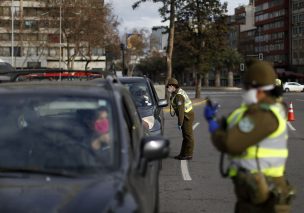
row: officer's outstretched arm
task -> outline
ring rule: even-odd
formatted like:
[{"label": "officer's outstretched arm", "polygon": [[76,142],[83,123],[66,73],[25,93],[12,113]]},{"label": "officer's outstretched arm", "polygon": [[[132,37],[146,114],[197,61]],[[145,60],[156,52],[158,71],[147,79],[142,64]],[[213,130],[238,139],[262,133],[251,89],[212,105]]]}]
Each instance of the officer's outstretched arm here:
[{"label": "officer's outstretched arm", "polygon": [[275,116],[272,112],[268,111],[254,111],[256,112],[251,112],[246,115],[242,118],[238,124],[231,128],[226,130],[222,129],[217,130],[212,136],[212,141],[215,147],[219,150],[227,153],[233,155],[238,155],[245,151],[247,148],[260,142],[277,129],[279,124]]}]

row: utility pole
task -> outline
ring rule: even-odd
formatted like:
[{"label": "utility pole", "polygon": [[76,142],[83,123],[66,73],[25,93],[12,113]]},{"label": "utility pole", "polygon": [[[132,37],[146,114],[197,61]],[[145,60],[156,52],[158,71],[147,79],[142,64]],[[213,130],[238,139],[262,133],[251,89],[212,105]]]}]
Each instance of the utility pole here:
[{"label": "utility pole", "polygon": [[14,1],[12,0],[11,3],[11,17],[12,15],[11,19],[12,17],[11,30],[12,31],[11,34],[12,32],[11,37],[11,64],[14,68],[15,67],[14,62],[14,11],[15,13],[14,6]]},{"label": "utility pole", "polygon": [[60,44],[59,46],[60,46],[59,61],[59,69],[61,69],[61,60],[62,44],[62,0],[60,2],[60,18],[59,23],[60,21],[59,26],[60,24],[59,28],[59,32],[60,36],[59,40]]}]

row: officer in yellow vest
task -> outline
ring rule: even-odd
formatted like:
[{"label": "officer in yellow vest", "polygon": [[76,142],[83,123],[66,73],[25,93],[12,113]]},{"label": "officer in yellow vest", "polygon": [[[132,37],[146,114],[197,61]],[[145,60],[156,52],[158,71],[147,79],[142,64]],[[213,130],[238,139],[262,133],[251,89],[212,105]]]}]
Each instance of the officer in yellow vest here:
[{"label": "officer in yellow vest", "polygon": [[244,84],[243,104],[231,113],[228,118],[220,122],[215,120],[216,108],[210,104],[205,107],[204,115],[209,124],[209,130],[212,136],[212,141],[214,145],[219,151],[228,155],[229,161],[228,168],[224,175],[230,177],[233,181],[237,198],[237,202],[235,208],[235,212],[240,213],[285,213],[290,212],[290,203],[295,191],[288,183],[285,178],[285,167],[288,154],[287,140],[288,136],[287,127],[286,110],[282,103],[278,100],[275,90],[275,85],[276,75],[271,65],[264,61],[258,61],[250,65],[245,75]]},{"label": "officer in yellow vest", "polygon": [[[179,155],[175,156],[175,159],[180,160],[191,160],[193,155],[194,142],[193,129],[194,113],[191,100],[188,96],[185,91],[180,88],[178,82],[174,77],[168,80],[167,88],[169,93],[171,94],[170,99],[170,104],[171,102],[170,108],[173,107],[175,113],[178,118],[178,123],[177,125],[178,129],[182,131],[183,139],[181,150]],[[172,114],[170,109],[171,116]]]}]

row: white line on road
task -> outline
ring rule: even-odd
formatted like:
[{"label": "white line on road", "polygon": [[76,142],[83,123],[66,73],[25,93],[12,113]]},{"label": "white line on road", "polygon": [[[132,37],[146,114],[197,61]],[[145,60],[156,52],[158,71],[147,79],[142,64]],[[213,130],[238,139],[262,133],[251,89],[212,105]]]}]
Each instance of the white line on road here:
[{"label": "white line on road", "polygon": [[304,102],[304,100],[298,99],[295,100],[299,101]]},{"label": "white line on road", "polygon": [[[188,165],[188,161],[186,160],[181,160],[181,170],[183,178],[186,181],[191,181],[192,179],[189,172]],[[200,123],[198,122],[193,125],[193,130],[194,130],[198,127]]]},{"label": "white line on road", "polygon": [[181,160],[181,168],[183,179],[186,181],[191,181],[192,179],[189,173],[188,165],[188,161],[186,160]]},{"label": "white line on road", "polygon": [[198,122],[193,125],[193,130],[197,129],[196,128],[196,126],[197,128],[200,123]]},{"label": "white line on road", "polygon": [[289,121],[288,123],[287,121],[287,123],[289,127],[292,131],[296,131],[296,130]]}]

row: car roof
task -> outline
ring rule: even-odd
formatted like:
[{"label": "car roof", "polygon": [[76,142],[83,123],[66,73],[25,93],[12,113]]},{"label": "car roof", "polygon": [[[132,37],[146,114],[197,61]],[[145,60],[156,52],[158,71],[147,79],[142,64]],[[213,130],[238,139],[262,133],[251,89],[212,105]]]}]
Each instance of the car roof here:
[{"label": "car roof", "polygon": [[131,82],[129,83],[136,82],[143,82],[147,80],[147,78],[145,77],[120,77],[118,78],[120,82],[125,83]]},{"label": "car roof", "polygon": [[108,93],[112,90],[108,85],[106,79],[97,83],[93,83],[92,81],[78,82],[71,81],[71,82],[66,81],[58,82],[35,81],[31,82],[20,82],[6,83],[0,84],[0,94],[13,94],[11,93],[20,94],[50,94],[84,96],[99,96],[108,97],[112,93]]}]

